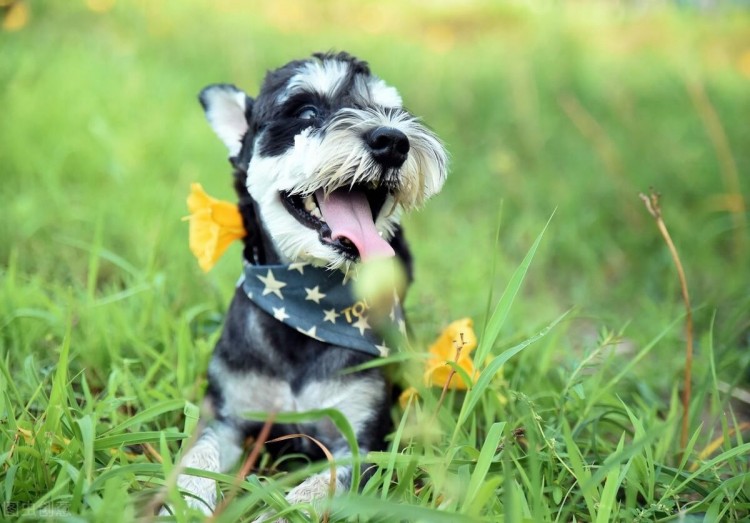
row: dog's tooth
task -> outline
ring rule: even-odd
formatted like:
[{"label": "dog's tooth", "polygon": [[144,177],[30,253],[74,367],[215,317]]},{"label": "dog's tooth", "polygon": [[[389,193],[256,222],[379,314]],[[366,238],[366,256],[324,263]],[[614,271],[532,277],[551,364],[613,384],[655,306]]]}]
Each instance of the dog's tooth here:
[{"label": "dog's tooth", "polygon": [[322,215],[320,211],[317,207],[314,207],[314,208],[307,211],[314,217],[320,219],[322,219]]},{"label": "dog's tooth", "polygon": [[310,195],[304,198],[304,206],[305,210],[312,213],[317,207],[314,200],[312,195]]}]

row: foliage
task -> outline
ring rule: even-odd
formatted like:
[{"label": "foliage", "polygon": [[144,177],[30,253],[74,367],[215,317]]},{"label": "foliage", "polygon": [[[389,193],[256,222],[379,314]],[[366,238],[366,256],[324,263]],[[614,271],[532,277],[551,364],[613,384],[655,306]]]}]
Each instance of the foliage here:
[{"label": "foliage", "polygon": [[[405,410],[395,407],[390,450],[366,457],[377,469],[361,491],[334,499],[332,520],[484,521],[739,520],[750,515],[749,447],[731,391],[747,386],[750,324],[748,205],[750,82],[750,18],[746,12],[719,10],[708,15],[689,9],[442,2],[266,2],[40,2],[27,2],[24,26],[0,33],[0,195],[4,203],[0,225],[0,489],[2,516],[70,513],[70,520],[131,521],[153,499],[196,425],[205,369],[239,270],[240,246],[232,246],[210,274],[203,275],[188,250],[185,197],[193,181],[225,200],[232,196],[224,149],[207,127],[195,96],[205,84],[228,80],[254,93],[266,70],[316,50],[345,49],[368,61],[443,138],[452,154],[452,174],[443,193],[405,224],[418,264],[406,307],[414,332],[414,351],[396,355],[405,382],[421,389]],[[682,258],[694,303],[696,344],[689,444],[679,449],[683,311],[671,259],[636,193],[653,185],[663,193],[662,209]],[[479,345],[472,355],[479,374],[468,391],[423,387],[424,352],[441,328],[466,315],[475,319]],[[264,456],[257,472],[238,484],[242,492],[217,519],[252,521],[268,503],[282,510],[285,490],[327,462],[291,472]],[[304,507],[287,508],[290,521],[305,521]],[[227,489],[236,483],[233,474],[212,475]]]}]

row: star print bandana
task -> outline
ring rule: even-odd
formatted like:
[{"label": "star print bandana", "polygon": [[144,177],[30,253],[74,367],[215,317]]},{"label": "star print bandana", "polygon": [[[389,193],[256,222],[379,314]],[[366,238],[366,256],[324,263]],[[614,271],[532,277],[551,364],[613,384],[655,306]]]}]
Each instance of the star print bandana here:
[{"label": "star print bandana", "polygon": [[353,280],[340,271],[333,271],[303,263],[294,263],[287,265],[264,265],[258,266],[245,263],[243,276],[238,283],[253,302],[276,319],[317,340],[378,356],[387,356],[390,350],[385,338],[392,339],[395,332],[403,336],[405,331],[403,311],[396,297],[389,312],[376,323],[370,318],[371,307],[366,300],[356,298],[352,288]]}]

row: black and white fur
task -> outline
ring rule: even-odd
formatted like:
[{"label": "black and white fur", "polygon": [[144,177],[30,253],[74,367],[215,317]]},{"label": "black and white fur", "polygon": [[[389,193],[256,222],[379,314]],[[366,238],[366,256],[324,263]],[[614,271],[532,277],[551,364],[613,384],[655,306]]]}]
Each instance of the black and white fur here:
[{"label": "black and white fur", "polygon": [[[293,62],[268,73],[258,96],[254,100],[232,85],[209,85],[199,96],[210,125],[228,148],[242,215],[247,233],[244,243],[244,260],[254,264],[306,262],[336,270],[351,270],[359,260],[357,249],[349,242],[328,236],[313,194],[349,186],[367,192],[378,233],[391,244],[397,256],[410,268],[410,255],[398,224],[402,212],[415,208],[440,190],[446,176],[446,152],[436,136],[403,108],[398,91],[370,72],[368,64],[345,53],[317,54],[308,59]],[[181,465],[216,472],[226,472],[241,456],[245,439],[256,434],[262,424],[244,419],[242,414],[251,411],[285,412],[329,408],[338,409],[355,429],[361,453],[384,448],[384,437],[391,426],[389,413],[390,399],[385,379],[377,368],[343,375],[342,370],[367,362],[372,356],[352,350],[322,343],[280,323],[249,300],[240,286],[236,291],[208,370],[207,402],[214,416],[183,458]],[[272,436],[303,431],[322,442],[336,457],[345,457],[350,449],[332,422],[323,421],[303,426],[274,425]],[[190,475],[180,475],[177,486],[191,494],[185,500],[209,514],[217,504],[215,481]],[[289,502],[306,502],[325,497],[329,491],[329,473],[316,474],[288,492]],[[305,439],[295,439],[284,450],[322,458],[318,449]],[[338,466],[336,492],[346,490],[351,482],[351,468]]]}]

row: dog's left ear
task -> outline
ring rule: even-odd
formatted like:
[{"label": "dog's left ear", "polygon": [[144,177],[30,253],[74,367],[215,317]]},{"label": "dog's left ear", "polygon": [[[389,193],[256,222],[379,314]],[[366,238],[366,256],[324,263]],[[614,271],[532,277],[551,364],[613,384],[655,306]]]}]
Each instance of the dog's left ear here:
[{"label": "dog's left ear", "polygon": [[243,137],[248,129],[250,116],[252,110],[253,100],[242,91],[233,85],[229,84],[214,84],[203,89],[199,95],[199,100],[205,112],[208,121],[214,131],[229,149],[230,157],[236,156],[240,151]]}]

